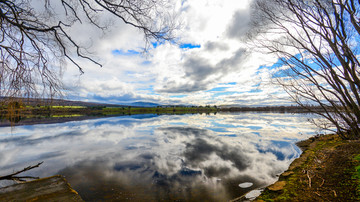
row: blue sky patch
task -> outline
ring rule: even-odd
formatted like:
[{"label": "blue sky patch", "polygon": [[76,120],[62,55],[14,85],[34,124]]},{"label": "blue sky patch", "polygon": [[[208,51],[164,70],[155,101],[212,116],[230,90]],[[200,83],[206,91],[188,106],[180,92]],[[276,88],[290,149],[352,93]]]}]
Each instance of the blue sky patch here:
[{"label": "blue sky patch", "polygon": [[134,71],[125,71],[124,73],[127,75],[131,75],[137,73]]},{"label": "blue sky patch", "polygon": [[147,91],[147,93],[145,94],[150,95],[160,95],[154,91],[153,86],[153,85],[148,86],[150,87],[144,88],[139,88],[136,90],[143,91]]},{"label": "blue sky patch", "polygon": [[282,61],[283,59],[281,58],[279,59],[278,60],[278,61],[272,65],[271,66],[263,65],[258,68],[258,70],[265,69],[272,70],[276,68],[280,67],[284,65],[284,62]]},{"label": "blue sky patch", "polygon": [[190,49],[199,48],[202,46],[200,45],[188,43],[183,43],[185,44],[181,44],[180,43],[179,48],[184,49]]},{"label": "blue sky patch", "polygon": [[225,128],[206,128],[206,129],[216,132],[227,132],[229,131]]},{"label": "blue sky patch", "polygon": [[258,126],[246,126],[246,128],[249,128],[253,130],[260,130],[264,127]]},{"label": "blue sky patch", "polygon": [[153,62],[147,60],[145,61],[144,61],[140,64],[145,66],[147,65],[149,65]]},{"label": "blue sky patch", "polygon": [[251,89],[253,90],[249,91],[249,93],[259,93],[264,91],[260,89]]},{"label": "blue sky patch", "polygon": [[161,45],[165,43],[162,41],[158,41],[150,43],[152,44],[153,48],[156,48]]},{"label": "blue sky patch", "polygon": [[218,87],[211,89],[205,92],[214,92],[223,91],[229,88],[227,87]]},{"label": "blue sky patch", "polygon": [[238,127],[231,124],[225,124],[214,122],[212,122],[213,125],[218,128],[222,127],[227,128],[236,128]]},{"label": "blue sky patch", "polygon": [[136,90],[140,90],[147,91],[154,92],[153,87],[153,85],[148,86],[150,87],[144,88],[139,88]]},{"label": "blue sky patch", "polygon": [[[322,62],[320,60],[320,62],[313,58],[305,58],[307,54],[306,53],[302,54],[298,53],[289,59],[281,58],[279,58],[277,62],[272,65],[267,66],[265,65],[258,67],[258,72],[259,74],[260,70],[265,69],[272,70],[282,66],[287,65],[286,62],[293,65],[295,69],[300,72],[304,72],[304,68],[308,68],[308,67],[316,71],[320,71],[322,67],[326,66],[327,65]],[[278,78],[287,77],[289,76],[286,71],[281,71],[281,70],[277,72],[276,72],[271,76],[274,78]],[[327,57],[332,57],[332,64],[331,62],[332,67],[340,66],[341,65],[340,61],[336,58],[334,54],[332,54]]]},{"label": "blue sky patch", "polygon": [[221,135],[219,136],[230,137],[237,137],[237,135],[235,134],[231,134],[229,135]]},{"label": "blue sky patch", "polygon": [[130,56],[139,55],[140,53],[140,52],[133,50],[129,50],[125,51],[120,49],[120,50],[118,49],[114,49],[116,50],[112,50],[112,54],[116,56]]},{"label": "blue sky patch", "polygon": [[254,134],[258,136],[261,136],[259,132],[251,132]]},{"label": "blue sky patch", "polygon": [[172,95],[174,96],[170,96],[170,98],[183,98],[189,96],[187,95]]},{"label": "blue sky patch", "polygon": [[182,122],[173,122],[169,124],[171,125],[184,126],[188,125],[187,124]]}]

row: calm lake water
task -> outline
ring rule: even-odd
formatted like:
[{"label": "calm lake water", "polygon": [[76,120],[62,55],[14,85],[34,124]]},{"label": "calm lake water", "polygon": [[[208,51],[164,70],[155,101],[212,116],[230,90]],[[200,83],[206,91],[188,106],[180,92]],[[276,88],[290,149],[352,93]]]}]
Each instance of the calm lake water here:
[{"label": "calm lake water", "polygon": [[224,201],[238,197],[252,190],[269,185],[277,180],[277,175],[286,170],[291,162],[301,154],[300,149],[294,144],[315,134],[316,129],[306,120],[312,116],[307,114],[273,113],[231,113],[211,115],[200,114],[176,115],[143,115],[125,116],[52,124],[41,124],[26,126],[0,128],[0,175],[4,175],[31,165],[44,161],[42,166],[24,174],[42,177],[46,177],[58,174],[64,175],[74,189],[78,191],[82,198],[86,200],[105,200],[164,201]]}]

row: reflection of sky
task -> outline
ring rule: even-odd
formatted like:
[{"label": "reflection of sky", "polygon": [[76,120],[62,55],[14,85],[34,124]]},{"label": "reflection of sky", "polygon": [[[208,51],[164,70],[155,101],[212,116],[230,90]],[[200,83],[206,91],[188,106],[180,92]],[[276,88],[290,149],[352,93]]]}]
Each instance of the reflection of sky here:
[{"label": "reflection of sky", "polygon": [[[270,184],[276,180],[276,175],[286,170],[292,160],[298,156],[301,151],[293,144],[297,141],[306,138],[315,131],[306,120],[309,115],[299,114],[259,113],[239,113],[237,114],[197,115],[127,116],[54,124],[43,124],[11,128],[7,127],[0,128],[0,175],[4,175],[16,169],[20,169],[29,165],[44,161],[41,167],[27,173],[43,177],[59,174],[65,175],[72,186],[86,199],[91,199],[108,197],[116,199],[153,200],[199,199],[218,200],[222,201],[237,197],[250,190]],[[245,182],[252,182],[253,186],[241,189],[238,185]]]}]

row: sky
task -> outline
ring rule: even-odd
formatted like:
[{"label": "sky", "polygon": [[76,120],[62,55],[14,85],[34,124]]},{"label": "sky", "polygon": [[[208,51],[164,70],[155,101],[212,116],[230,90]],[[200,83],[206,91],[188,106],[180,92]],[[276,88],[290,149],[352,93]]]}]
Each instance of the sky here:
[{"label": "sky", "polygon": [[76,67],[69,64],[63,72],[62,78],[64,82],[66,99],[94,102],[118,104],[124,104],[141,101],[170,105],[234,105],[249,106],[282,105],[291,104],[287,95],[281,89],[270,82],[272,74],[276,72],[279,67],[277,58],[265,53],[250,49],[244,38],[249,30],[252,12],[250,8],[251,0],[198,0],[194,1],[182,0],[173,0],[173,11],[181,25],[181,29],[176,30],[176,42],[153,43],[146,54],[141,53],[145,44],[143,35],[138,29],[117,21],[104,34],[91,27],[75,27],[70,31],[77,36],[77,40],[86,47],[104,67],[100,67],[90,61],[78,60],[85,73],[81,75]]}]

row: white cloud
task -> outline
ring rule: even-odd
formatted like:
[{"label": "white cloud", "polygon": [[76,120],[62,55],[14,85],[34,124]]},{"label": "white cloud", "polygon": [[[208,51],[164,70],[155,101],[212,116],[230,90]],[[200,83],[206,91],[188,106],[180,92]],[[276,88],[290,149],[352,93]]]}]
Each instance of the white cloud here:
[{"label": "white cloud", "polygon": [[[279,90],[268,85],[266,80],[270,73],[265,68],[261,72],[257,71],[261,65],[272,64],[278,61],[272,56],[255,52],[243,51],[248,47],[240,39],[246,32],[251,14],[249,8],[250,0],[239,1],[235,0],[229,1],[220,1],[201,0],[197,1],[176,1],[172,9],[182,22],[182,29],[177,31],[178,37],[176,43],[166,42],[158,45],[150,51],[148,55],[137,54],[129,55],[114,55],[112,51],[117,50],[125,52],[129,50],[139,51],[144,44],[142,35],[139,31],[122,23],[114,23],[110,30],[103,36],[101,32],[87,31],[88,24],[71,31],[78,33],[79,39],[92,44],[90,51],[104,64],[102,68],[88,61],[80,61],[86,73],[79,78],[77,68],[70,65],[64,75],[65,84],[68,88],[73,90],[68,96],[77,99],[84,99],[95,101],[108,102],[121,103],[127,98],[127,102],[142,100],[169,104],[173,103],[180,104],[242,104],[246,100],[257,100],[259,104],[267,99],[276,98],[269,96]],[[199,48],[182,49],[177,45],[185,43],[199,45]],[[237,83],[217,92],[211,91],[211,89],[223,86],[224,83]],[[249,93],[249,92],[261,88],[261,92]],[[116,98],[122,99],[116,102]],[[86,95],[93,95],[91,98]]]}]

